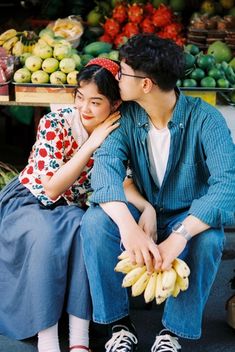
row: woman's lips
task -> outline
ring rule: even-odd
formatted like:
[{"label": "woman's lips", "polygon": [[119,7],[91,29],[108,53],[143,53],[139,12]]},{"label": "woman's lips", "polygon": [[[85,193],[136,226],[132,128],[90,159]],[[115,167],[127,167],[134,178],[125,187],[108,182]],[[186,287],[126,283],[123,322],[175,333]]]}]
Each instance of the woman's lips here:
[{"label": "woman's lips", "polygon": [[86,120],[91,120],[93,118],[91,116],[85,115],[83,113],[82,117]]}]

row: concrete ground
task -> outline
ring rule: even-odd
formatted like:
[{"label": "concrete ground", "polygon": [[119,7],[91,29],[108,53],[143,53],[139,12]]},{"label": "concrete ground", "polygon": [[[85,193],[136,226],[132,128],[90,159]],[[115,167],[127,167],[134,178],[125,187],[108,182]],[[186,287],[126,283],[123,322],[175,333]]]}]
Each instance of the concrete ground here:
[{"label": "concrete ground", "polygon": [[[232,230],[226,233],[227,240],[222,262],[207,303],[204,316],[203,329],[203,334],[201,340],[191,341],[187,340],[181,341],[182,347],[182,352],[234,352],[235,348],[235,330],[228,326],[226,319],[226,311],[225,306],[227,300],[235,291],[231,289],[229,282],[234,275],[235,263],[235,231]],[[160,321],[162,313],[162,307],[158,306],[154,303],[150,309],[145,305],[142,297],[131,299],[131,316],[136,326],[140,342],[138,352],[145,352],[150,351],[152,345],[156,334],[160,327]],[[22,341],[16,341],[0,335],[0,352],[36,352],[36,337]],[[96,325],[92,327],[92,338],[91,343],[94,352],[104,352],[103,346],[107,336],[107,332],[104,326]],[[66,317],[60,323],[61,352],[68,351],[67,342],[68,338]]]}]

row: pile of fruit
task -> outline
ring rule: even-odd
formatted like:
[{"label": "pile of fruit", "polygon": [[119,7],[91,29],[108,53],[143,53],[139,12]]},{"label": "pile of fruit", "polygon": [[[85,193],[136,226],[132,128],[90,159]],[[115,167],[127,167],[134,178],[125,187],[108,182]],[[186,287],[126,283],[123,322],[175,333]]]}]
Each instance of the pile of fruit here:
[{"label": "pile of fruit", "polygon": [[118,258],[120,260],[115,267],[115,271],[120,272],[126,274],[123,280],[122,287],[131,287],[132,296],[138,296],[144,293],[144,297],[146,304],[156,299],[156,303],[159,304],[163,303],[169,296],[177,297],[180,291],[186,291],[189,285],[189,280],[190,270],[187,264],[181,259],[177,258],[173,261],[171,269],[163,271],[154,272],[150,275],[146,270],[146,266],[141,267],[137,265],[132,264],[128,255],[125,250]]},{"label": "pile of fruit", "polygon": [[116,48],[125,43],[127,39],[133,35],[143,32],[152,33],[157,33],[157,35],[163,38],[168,38],[174,40],[178,45],[182,45],[185,43],[185,39],[182,33],[183,26],[177,19],[173,11],[170,7],[160,3],[159,8],[155,8],[151,2],[144,3],[138,3],[128,4],[124,2],[117,3],[113,9],[111,17],[106,19],[103,25],[104,33],[99,39],[102,41],[113,43]]},{"label": "pile of fruit", "polygon": [[205,55],[196,45],[190,44],[186,45],[185,50],[185,74],[182,80],[177,81],[177,86],[190,87],[218,88],[235,88],[235,60],[232,56],[230,51],[225,50],[225,44],[221,42],[214,42],[208,49],[207,53]]},{"label": "pile of fruit", "polygon": [[38,38],[37,34],[33,31],[29,31],[17,32],[17,30],[12,28],[4,32],[0,35],[0,46],[4,48],[8,54],[12,55],[19,56],[26,52],[32,52],[33,48],[36,43],[38,39]]},{"label": "pile of fruit", "polygon": [[47,83],[56,84],[69,84],[73,85],[76,84],[76,76],[81,65],[81,59],[77,52],[67,40],[56,37],[51,29],[45,27],[39,34],[39,39],[32,49],[32,53],[24,53],[20,56],[20,60],[22,67],[17,70],[16,71],[13,78],[16,83],[26,83],[43,84]]}]

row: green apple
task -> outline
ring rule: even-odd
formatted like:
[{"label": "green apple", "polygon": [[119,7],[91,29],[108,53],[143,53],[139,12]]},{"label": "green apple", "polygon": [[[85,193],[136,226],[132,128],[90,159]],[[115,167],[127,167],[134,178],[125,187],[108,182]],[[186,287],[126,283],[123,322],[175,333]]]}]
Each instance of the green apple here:
[{"label": "green apple", "polygon": [[75,60],[74,62],[73,58],[65,58],[61,60],[59,64],[59,67],[62,72],[67,73],[74,71],[76,67]]},{"label": "green apple", "polygon": [[67,78],[67,83],[71,85],[76,85],[78,84],[77,77],[78,72],[77,70],[73,70],[75,71],[70,71],[72,72],[68,73]]},{"label": "green apple", "polygon": [[67,77],[65,73],[61,71],[56,71],[52,73],[51,72],[50,78],[50,82],[51,84],[60,85],[66,84],[67,80]]},{"label": "green apple", "polygon": [[30,56],[25,60],[25,64],[26,68],[32,72],[34,72],[41,69],[42,63],[42,59],[38,56],[32,55]]},{"label": "green apple", "polygon": [[53,57],[60,61],[61,60],[65,58],[67,58],[71,56],[71,46],[70,46],[63,44],[57,44],[54,46]]},{"label": "green apple", "polygon": [[48,73],[52,73],[56,71],[57,69],[58,71],[59,65],[59,61],[57,59],[50,57],[52,58],[48,58],[43,61],[42,66],[42,70]]},{"label": "green apple", "polygon": [[38,71],[33,72],[31,76],[31,82],[35,84],[39,84],[48,83],[49,81],[49,74],[46,72],[42,70],[38,70]]},{"label": "green apple", "polygon": [[15,72],[13,78],[14,81],[18,83],[30,83],[31,81],[31,72],[25,67],[23,68],[21,68],[16,71]]}]

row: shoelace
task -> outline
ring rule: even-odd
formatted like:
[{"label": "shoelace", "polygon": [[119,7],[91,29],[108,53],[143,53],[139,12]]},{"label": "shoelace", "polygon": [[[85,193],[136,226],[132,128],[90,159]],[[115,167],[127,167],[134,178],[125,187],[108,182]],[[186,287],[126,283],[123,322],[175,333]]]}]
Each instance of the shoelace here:
[{"label": "shoelace", "polygon": [[119,331],[114,333],[113,332],[112,338],[105,344],[106,352],[113,352],[111,351],[120,352],[124,352],[131,351],[131,341],[136,344],[137,344],[138,341],[135,335],[130,332],[126,330],[123,329]]},{"label": "shoelace", "polygon": [[176,337],[171,336],[167,334],[168,335],[161,335],[157,336],[153,346],[152,345],[151,352],[170,352],[168,351],[176,352],[182,348],[178,342],[178,338]]}]

